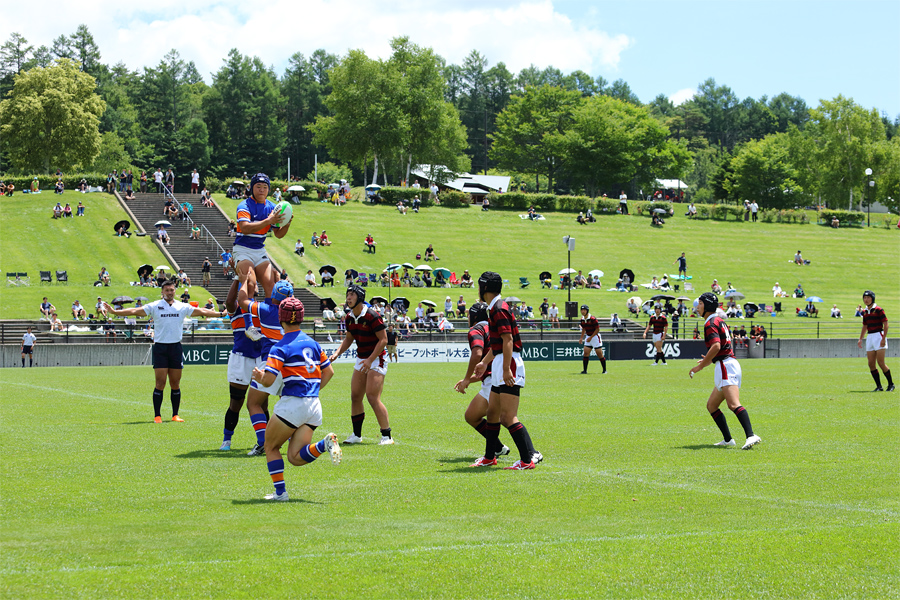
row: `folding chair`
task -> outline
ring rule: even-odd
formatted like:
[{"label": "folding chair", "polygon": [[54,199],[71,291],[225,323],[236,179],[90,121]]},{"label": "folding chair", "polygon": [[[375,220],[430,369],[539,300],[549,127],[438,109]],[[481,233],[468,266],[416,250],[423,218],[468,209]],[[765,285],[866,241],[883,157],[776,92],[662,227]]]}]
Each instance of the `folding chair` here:
[{"label": "folding chair", "polygon": [[519,277],[519,282],[520,288],[525,288],[529,286],[530,282],[528,281],[527,277]]},{"label": "folding chair", "polygon": [[685,289],[685,291],[694,291],[694,287],[693,287],[692,283],[686,282],[684,283]]},{"label": "folding chair", "polygon": [[17,272],[16,275],[17,279],[20,281],[20,285],[30,286],[30,278],[26,272]]},{"label": "folding chair", "polygon": [[52,275],[51,271],[40,271],[40,284],[49,283],[47,284],[52,284]]},{"label": "folding chair", "polygon": [[13,272],[6,272],[7,282],[7,286],[18,286],[19,284],[17,277],[17,273]]},{"label": "folding chair", "polygon": [[449,279],[449,283],[451,287],[459,287],[462,283],[458,280],[455,272],[451,272],[451,275]]},{"label": "folding chair", "polygon": [[57,283],[64,283],[67,285],[68,282],[67,271],[63,270],[63,271],[56,270],[56,279]]}]

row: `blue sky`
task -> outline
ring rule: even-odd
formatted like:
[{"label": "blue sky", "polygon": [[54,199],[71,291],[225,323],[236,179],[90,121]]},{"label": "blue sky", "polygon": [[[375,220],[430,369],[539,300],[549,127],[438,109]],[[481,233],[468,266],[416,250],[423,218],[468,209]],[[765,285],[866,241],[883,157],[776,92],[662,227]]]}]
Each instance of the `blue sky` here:
[{"label": "blue sky", "polygon": [[34,45],[50,45],[55,36],[71,34],[80,22],[88,25],[100,48],[104,63],[124,62],[131,69],[156,65],[168,50],[175,47],[185,59],[194,61],[208,82],[233,46],[244,54],[259,56],[281,74],[293,52],[308,55],[320,47],[340,55],[355,47],[374,57],[387,57],[391,37],[408,34],[416,44],[430,46],[452,63],[460,63],[473,48],[479,50],[492,65],[503,60],[514,74],[531,63],[541,68],[552,65],[566,72],[579,69],[608,80],[625,79],[644,103],[661,93],[681,102],[709,76],[732,89],[739,98],[771,96],[784,92],[803,98],[810,107],[840,94],[854,98],[860,105],[887,113],[892,119],[900,115],[900,43],[897,32],[900,21],[900,0],[823,1],[801,0],[618,1],[536,0],[415,2],[411,0],[215,0],[156,0],[151,4],[117,0],[54,1],[5,3],[2,11],[5,31],[18,31]]}]

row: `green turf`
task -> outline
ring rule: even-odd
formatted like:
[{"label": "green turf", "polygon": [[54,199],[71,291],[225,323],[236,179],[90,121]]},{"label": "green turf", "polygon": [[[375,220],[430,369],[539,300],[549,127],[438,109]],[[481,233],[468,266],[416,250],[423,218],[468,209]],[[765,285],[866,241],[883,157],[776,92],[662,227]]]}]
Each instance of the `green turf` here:
[{"label": "green turf", "polygon": [[[460,276],[465,268],[476,277],[486,269],[500,272],[508,282],[506,290],[537,308],[545,296],[562,307],[568,296],[565,290],[541,290],[537,275],[545,270],[555,274],[567,266],[567,253],[561,237],[569,234],[577,239],[571,267],[585,271],[602,269],[604,290],[572,290],[572,301],[589,304],[594,315],[607,317],[614,312],[624,313],[627,294],[604,291],[614,286],[620,270],[627,267],[635,271],[638,283],[649,283],[652,276],[677,275],[676,259],[684,250],[695,291],[686,295],[696,297],[717,278],[724,289],[729,280],[752,301],[773,304],[771,289],[777,280],[789,294],[800,281],[808,294],[824,298],[822,319],[807,319],[794,317],[795,307],[806,307],[805,299],[781,298],[785,313],[772,321],[781,337],[816,337],[818,328],[822,337],[851,337],[859,334],[860,322],[852,317],[865,289],[873,289],[889,316],[900,312],[900,238],[897,231],[876,228],[835,230],[814,225],[692,221],[678,215],[668,220],[664,229],[652,228],[646,217],[600,216],[595,224],[580,226],[569,213],[548,213],[544,221],[521,220],[516,213],[505,211],[482,212],[480,208],[458,209],[430,208],[401,217],[394,208],[351,203],[342,207],[307,200],[294,210],[294,221],[285,240],[268,239],[267,251],[300,283],[307,269],[317,270],[327,262],[339,268],[339,284],[346,268],[378,273],[389,263],[422,263],[414,257],[432,243],[441,260],[432,266],[446,267]],[[428,298],[440,304],[448,294],[455,301],[462,292],[470,305],[476,294],[473,290],[400,288],[391,291],[415,301]],[[326,228],[334,246],[312,250],[309,244],[311,233]],[[371,232],[379,248],[375,255],[364,252],[363,239]],[[790,262],[798,248],[813,264],[801,267]],[[217,197],[227,214],[233,214],[238,201]],[[828,318],[834,302],[843,310],[843,323]],[[307,246],[304,259],[292,254],[297,237]],[[317,291],[338,299],[344,293],[340,286]],[[527,277],[531,284],[527,289],[519,289],[519,277]],[[646,300],[653,294],[644,288],[637,294]]]},{"label": "green turf", "polygon": [[[143,264],[158,266],[169,263],[149,236],[125,238],[114,236],[114,223],[128,217],[113,196],[103,193],[82,194],[72,190],[59,195],[44,193],[39,195],[19,194],[2,200],[6,217],[0,221],[0,265],[4,279],[0,288],[0,319],[33,319],[40,316],[38,307],[44,295],[57,307],[61,320],[71,318],[70,304],[76,299],[91,313],[99,295],[108,301],[118,295],[145,296],[152,300],[159,299],[159,289],[130,287],[130,282],[137,280],[136,269]],[[80,200],[86,205],[86,216],[55,220],[51,218],[52,208],[57,201],[71,204],[74,210]],[[69,285],[53,283],[49,285],[40,285],[40,270],[48,271],[67,270]],[[5,284],[5,274],[12,271],[27,272],[31,280],[31,286],[10,287]],[[100,269],[105,266],[110,273],[112,283],[109,287],[97,288],[93,287]],[[191,290],[193,298],[208,297],[208,292],[195,285]]]},{"label": "green turf", "polygon": [[[242,414],[232,452],[218,452],[227,391],[223,367],[190,367],[184,374],[183,424],[152,424],[149,367],[1,370],[0,441],[9,452],[0,465],[3,521],[0,596],[11,598],[274,598],[278,597],[365,598],[887,598],[899,595],[898,407],[896,394],[873,396],[864,360],[745,360],[742,399],[763,442],[751,451],[710,447],[720,437],[704,406],[713,379],[710,371],[689,380],[687,360],[652,369],[647,361],[611,362],[609,375],[578,376],[579,363],[530,363],[520,412],[545,460],[535,471],[472,470],[466,466],[481,450],[480,438],[461,418],[468,399],[451,391],[464,365],[392,365],[384,393],[398,445],[382,448],[370,442],[377,431],[371,413],[363,430],[370,443],[346,448],[339,467],[326,460],[285,471],[291,503],[271,505],[260,499],[272,489],[264,458],[244,456],[253,438],[246,413]],[[349,364],[337,364],[334,383],[323,393],[324,431],[349,433]],[[739,443],[745,438],[731,413],[728,420]]]}]

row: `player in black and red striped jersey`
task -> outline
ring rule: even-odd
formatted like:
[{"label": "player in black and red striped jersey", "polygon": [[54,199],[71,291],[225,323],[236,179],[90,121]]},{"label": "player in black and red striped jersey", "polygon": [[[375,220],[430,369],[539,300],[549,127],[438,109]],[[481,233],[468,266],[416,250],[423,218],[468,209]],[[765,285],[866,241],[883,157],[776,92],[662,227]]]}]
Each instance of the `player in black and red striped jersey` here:
[{"label": "player in black and red striped jersey", "polygon": [[[455,390],[460,393],[464,393],[469,384],[476,379],[473,375],[475,367],[481,360],[490,347],[489,319],[487,303],[477,302],[470,307],[468,314],[470,329],[468,333],[468,342],[470,350],[470,358],[465,377],[455,385]],[[491,370],[489,366],[486,371],[481,377],[481,388],[471,401],[465,412],[465,420],[481,435],[487,439],[486,429],[488,424],[485,418],[488,411],[491,387]],[[509,454],[509,448],[498,441],[494,458]]]},{"label": "player in black and red striped jersey", "polygon": [[330,362],[335,362],[355,341],[357,345],[357,358],[351,381],[351,418],[353,433],[345,440],[343,444],[355,444],[362,440],[362,427],[365,416],[363,398],[367,399],[378,421],[382,436],[379,445],[389,445],[394,444],[387,410],[381,399],[387,367],[386,347],[387,343],[386,327],[382,318],[377,311],[365,302],[366,289],[355,284],[349,286],[346,295],[346,304],[351,310],[343,317],[347,332],[340,346],[329,358]]},{"label": "player in black and red striped jersey", "polygon": [[862,350],[864,337],[868,364],[871,374],[876,383],[875,391],[883,391],[882,385],[876,364],[880,367],[886,378],[888,384],[887,391],[894,391],[895,387],[893,383],[890,370],[886,366],[885,357],[888,346],[887,340],[888,326],[888,320],[883,309],[875,304],[875,293],[867,289],[863,295],[863,301],[866,307],[863,313],[863,322],[862,329],[858,343],[858,347]]},{"label": "player in black and red striped jersey", "polygon": [[585,304],[581,306],[581,326],[582,332],[579,341],[579,343],[584,345],[583,361],[583,370],[580,374],[587,374],[588,366],[592,350],[596,353],[601,363],[603,369],[602,374],[607,372],[605,355],[603,351],[602,342],[599,332],[599,321],[589,313],[589,306]]},{"label": "player in black and red striped jersey", "polygon": [[653,335],[652,339],[656,350],[654,365],[658,364],[660,358],[665,366],[667,364],[663,350],[663,346],[668,330],[668,319],[661,313],[661,307],[657,305],[654,310],[654,314],[650,316],[649,322],[643,334],[643,338],[646,339],[648,331],[653,327]]},{"label": "player in black and red striped jersey", "polygon": [[707,409],[723,435],[723,440],[713,445],[720,447],[732,447],[736,445],[732,437],[725,417],[719,407],[724,400],[737,417],[748,438],[741,449],[750,449],[761,441],[760,437],[754,434],[747,411],[740,403],[739,395],[742,376],[741,366],[734,356],[730,330],[723,320],[716,312],[719,305],[717,296],[711,292],[705,292],[695,303],[695,309],[705,320],[704,331],[706,344],[708,351],[689,372],[690,377],[712,363],[715,367],[714,387],[707,402]]},{"label": "player in black and red striped jersey", "polygon": [[535,450],[527,430],[517,417],[521,389],[525,383],[525,369],[521,355],[522,345],[515,317],[500,295],[502,288],[502,277],[495,272],[484,272],[478,280],[480,300],[488,304],[489,318],[490,350],[475,367],[474,375],[477,379],[483,375],[490,363],[492,384],[487,415],[485,455],[470,466],[476,467],[497,465],[495,454],[501,424],[507,428],[520,453],[520,458],[507,470],[525,470],[534,469],[536,464],[542,460],[542,455]]}]

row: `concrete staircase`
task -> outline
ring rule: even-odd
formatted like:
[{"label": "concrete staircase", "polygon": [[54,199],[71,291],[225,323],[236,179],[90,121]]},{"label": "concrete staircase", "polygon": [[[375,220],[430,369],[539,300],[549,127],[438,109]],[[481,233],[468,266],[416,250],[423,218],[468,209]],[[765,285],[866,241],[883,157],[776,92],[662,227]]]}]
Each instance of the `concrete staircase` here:
[{"label": "concrete staircase", "polygon": [[[166,248],[176,263],[173,267],[184,269],[194,285],[203,285],[201,267],[206,256],[212,261],[211,283],[204,287],[222,304],[232,283],[232,278],[224,276],[222,266],[218,264],[222,248],[231,250],[234,239],[227,236],[229,221],[217,207],[203,207],[198,196],[183,196],[175,198],[180,202],[188,202],[194,207],[190,218],[199,226],[204,226],[211,236],[204,232],[200,241],[190,239],[190,221],[174,220],[168,231],[171,242]],[[162,211],[166,200],[161,194],[149,193],[135,193],[135,199],[126,203],[136,219],[149,236],[157,234],[153,223],[165,218]],[[304,304],[306,315],[310,318],[321,317],[320,298],[304,287],[302,281],[295,281],[295,294]],[[191,298],[203,304],[206,298]]]}]

